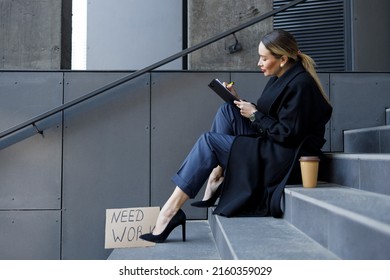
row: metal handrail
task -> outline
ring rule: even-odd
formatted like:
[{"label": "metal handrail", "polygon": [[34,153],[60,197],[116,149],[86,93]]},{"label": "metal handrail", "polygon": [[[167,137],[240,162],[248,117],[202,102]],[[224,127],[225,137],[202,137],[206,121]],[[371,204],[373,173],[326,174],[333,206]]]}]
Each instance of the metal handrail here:
[{"label": "metal handrail", "polygon": [[[40,121],[65,110],[100,94],[144,74],[153,70],[170,62],[193,52],[208,45],[248,27],[268,18],[278,13],[296,5],[307,0],[295,0],[272,11],[266,13],[236,27],[228,30],[196,45],[188,48],[162,60],[126,76],[114,82],[108,84],[100,88],[80,97],[63,104],[37,116],[30,119],[0,133],[0,139],[12,134],[31,125],[36,128],[35,124]],[[40,133],[38,129],[36,133]]]}]

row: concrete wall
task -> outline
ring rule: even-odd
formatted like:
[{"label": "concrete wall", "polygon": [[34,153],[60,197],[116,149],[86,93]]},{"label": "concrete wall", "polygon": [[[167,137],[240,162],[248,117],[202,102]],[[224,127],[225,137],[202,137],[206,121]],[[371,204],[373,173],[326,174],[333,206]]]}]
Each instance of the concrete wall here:
[{"label": "concrete wall", "polygon": [[0,1],[0,48],[1,52],[0,61],[0,69],[28,69],[39,70],[70,69],[71,37],[71,10],[72,0],[54,0],[50,1],[40,0],[33,1],[27,0]]},{"label": "concrete wall", "polygon": [[[192,46],[217,34],[247,21],[272,9],[272,0],[257,1],[253,0],[236,1],[222,0],[174,0],[156,1],[118,0],[114,1],[94,0],[88,2],[88,31],[87,68],[93,70],[135,70],[149,65],[181,50],[185,39],[184,32],[188,35],[188,46]],[[19,0],[7,1],[0,1],[0,69],[47,70],[69,69],[71,65],[71,36],[72,0],[55,0],[51,1],[41,0]],[[377,0],[373,2],[362,0],[348,0],[346,7],[351,10],[346,12],[346,26],[350,26],[351,46],[348,46],[353,71],[389,71],[390,58],[385,55],[390,44],[390,33],[386,30],[390,23],[387,14],[390,8],[390,2],[386,0]],[[256,70],[257,46],[262,35],[273,29],[272,18],[236,33],[242,47],[241,51],[230,54],[227,49],[235,43],[233,36],[229,36],[188,56],[188,68],[192,70]],[[160,69],[182,69],[182,58]],[[188,20],[187,30],[182,30]],[[187,6],[187,11],[182,10]]]},{"label": "concrete wall", "polygon": [[[251,0],[236,1],[224,0],[188,0],[188,47],[192,46],[204,41],[220,33],[228,30],[272,10],[272,0],[259,1]],[[243,50],[233,53],[228,52],[229,46],[235,45],[235,40],[233,36],[229,36],[216,42],[189,55],[188,60],[188,68],[192,70],[257,70],[258,45],[262,36],[272,30],[272,18],[271,18],[243,30],[235,34]]]}]

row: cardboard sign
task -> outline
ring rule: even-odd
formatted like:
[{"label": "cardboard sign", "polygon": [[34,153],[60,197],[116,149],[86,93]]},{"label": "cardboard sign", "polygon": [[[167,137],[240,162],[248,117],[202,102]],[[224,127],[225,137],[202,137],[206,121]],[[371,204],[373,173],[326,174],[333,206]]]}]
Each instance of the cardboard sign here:
[{"label": "cardboard sign", "polygon": [[145,247],[155,245],[155,243],[145,241],[139,238],[140,235],[152,232],[155,226],[156,221],[160,211],[160,207],[145,207],[141,208],[133,208],[111,209],[106,209],[105,245],[105,249],[114,248]]}]

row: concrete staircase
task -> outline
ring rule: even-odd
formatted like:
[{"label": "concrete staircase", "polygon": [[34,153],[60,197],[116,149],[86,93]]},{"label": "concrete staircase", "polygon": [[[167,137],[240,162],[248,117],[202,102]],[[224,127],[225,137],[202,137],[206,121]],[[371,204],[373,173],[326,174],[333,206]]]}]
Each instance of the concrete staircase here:
[{"label": "concrete staircase", "polygon": [[320,181],[317,188],[306,189],[299,185],[288,186],[285,191],[285,214],[283,219],[265,218],[226,218],[210,214],[213,209],[209,210],[208,220],[187,222],[187,242],[180,242],[181,228],[176,228],[169,238],[168,242],[151,247],[114,250],[108,259],[271,259],[275,260],[312,259],[390,259],[390,111],[386,109],[386,125],[378,127],[344,131],[344,153],[326,153],[326,160],[321,163]]}]

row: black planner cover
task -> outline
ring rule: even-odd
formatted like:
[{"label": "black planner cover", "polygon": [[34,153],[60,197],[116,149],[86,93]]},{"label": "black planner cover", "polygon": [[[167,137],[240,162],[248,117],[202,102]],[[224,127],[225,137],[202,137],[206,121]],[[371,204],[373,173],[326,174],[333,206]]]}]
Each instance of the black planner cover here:
[{"label": "black planner cover", "polygon": [[232,102],[236,100],[239,101],[239,99],[230,92],[218,79],[213,79],[208,86],[224,100],[227,102],[234,103]]}]

